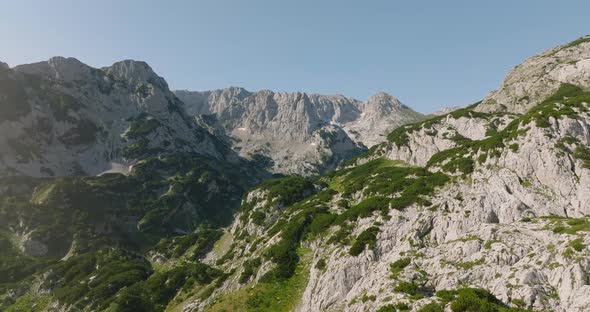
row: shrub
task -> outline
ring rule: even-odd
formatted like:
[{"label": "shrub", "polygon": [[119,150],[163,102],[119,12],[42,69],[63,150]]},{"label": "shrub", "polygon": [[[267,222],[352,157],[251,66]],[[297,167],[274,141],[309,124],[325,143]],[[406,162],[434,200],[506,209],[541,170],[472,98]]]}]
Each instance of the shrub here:
[{"label": "shrub", "polygon": [[185,254],[189,248],[194,247],[192,254],[189,258],[193,259],[197,259],[203,256],[211,250],[214,244],[223,234],[221,230],[203,229],[195,233],[170,238],[162,239],[157,245],[152,248],[152,250],[167,258],[177,258]]},{"label": "shrub", "polygon": [[394,288],[394,292],[403,293],[409,295],[411,299],[415,300],[420,299],[426,296],[430,297],[434,290],[430,287],[416,283],[415,281],[400,281]]},{"label": "shrub", "polygon": [[587,247],[586,246],[584,243],[584,240],[580,237],[573,240],[569,243],[569,246],[573,248],[575,250],[579,252],[580,252]]},{"label": "shrub", "polygon": [[269,273],[272,274],[266,277],[270,278],[287,278],[293,275],[297,262],[298,264],[299,259],[298,255],[296,251],[296,246],[288,240],[283,240],[278,243],[274,245],[268,250],[267,255],[277,266]]},{"label": "shrub", "polygon": [[243,284],[249,280],[251,276],[255,274],[257,269],[261,264],[261,260],[258,258],[250,260],[249,260],[244,263],[244,268],[238,280],[239,284]]},{"label": "shrub", "polygon": [[359,203],[353,206],[337,217],[337,224],[342,224],[343,221],[348,220],[355,220],[359,217],[364,218],[371,216],[374,211],[379,210],[385,213],[389,210],[389,206],[391,199],[383,196],[376,196],[365,199]]},{"label": "shrub", "polygon": [[251,217],[253,223],[258,226],[263,225],[266,217],[266,214],[263,212],[259,210],[252,212]]},{"label": "shrub", "polygon": [[430,303],[420,308],[417,312],[444,312],[444,306],[438,303]]},{"label": "shrub", "polygon": [[456,295],[457,295],[457,291],[453,290],[440,290],[435,293],[436,296],[441,299],[442,302],[447,303],[455,299]]},{"label": "shrub", "polygon": [[404,311],[408,311],[410,310],[410,306],[407,303],[403,302],[398,302],[395,306],[400,312]]},{"label": "shrub", "polygon": [[562,100],[567,97],[573,97],[579,95],[583,93],[582,89],[572,84],[568,83],[562,83],[558,89],[555,93],[544,100],[544,102],[549,102]]},{"label": "shrub", "polygon": [[376,300],[376,296],[374,295],[367,295],[365,292],[361,298],[361,302],[366,303],[364,302],[370,301],[374,301]]},{"label": "shrub", "polygon": [[[520,125],[526,125],[533,122],[539,127],[548,127],[550,117],[559,118],[563,116],[568,116],[574,118],[579,115],[579,112],[587,112],[588,108],[582,103],[590,101],[590,93],[582,91],[579,87],[569,84],[562,84],[558,90],[552,95],[520,117],[515,119],[501,131],[495,132],[490,132],[488,137],[482,140],[474,141],[462,140],[458,141],[459,145],[456,147],[442,151],[433,155],[426,165],[429,167],[437,165],[442,167],[444,171],[455,172],[460,171],[466,174],[473,172],[473,163],[472,159],[477,152],[481,152],[477,159],[479,163],[485,162],[488,158],[499,156],[503,148],[512,140],[527,132],[528,128],[521,129]],[[507,146],[515,152],[518,150],[518,144],[514,143]],[[579,150],[578,157],[583,160],[586,158],[584,150]],[[584,166],[590,169],[590,162],[585,161]]]},{"label": "shrub", "polygon": [[157,119],[147,119],[143,118],[132,122],[130,127],[126,134],[126,137],[132,139],[138,139],[144,137],[148,135],[162,125]]},{"label": "shrub", "polygon": [[313,234],[318,234],[323,232],[330,227],[336,218],[336,216],[332,214],[328,213],[320,213],[316,215],[315,215],[309,227],[309,231]]},{"label": "shrub", "polygon": [[575,150],[573,154],[573,157],[582,161],[583,163],[583,167],[587,169],[590,169],[590,148],[583,146],[579,145]]},{"label": "shrub", "polygon": [[460,157],[452,160],[448,162],[444,165],[443,164],[442,169],[448,172],[454,173],[457,172],[461,172],[464,174],[469,174],[473,172],[474,168],[474,163],[472,159],[468,156],[466,157]]},{"label": "shrub", "polygon": [[[167,271],[155,273],[146,280],[135,284],[131,288],[131,293],[143,294],[142,299],[142,305],[152,308],[149,310],[163,311],[171,300],[178,292],[181,288],[192,288],[197,284],[201,286],[211,283],[214,279],[223,276],[222,272],[218,270],[201,263],[198,262],[194,263],[185,263],[181,266],[172,269]],[[129,304],[134,304],[134,302],[128,303],[120,302],[118,303],[127,309],[132,310],[137,307]],[[205,290],[213,291],[212,286]]]},{"label": "shrub", "polygon": [[395,306],[391,304],[389,304],[387,305],[382,306],[375,312],[396,312],[397,310]]},{"label": "shrub", "polygon": [[318,260],[315,267],[316,267],[316,269],[320,270],[324,270],[326,267],[326,263],[325,259],[322,258]]},{"label": "shrub", "polygon": [[451,303],[451,310],[454,312],[483,311],[497,311],[500,306],[501,308],[501,302],[487,291],[482,289],[468,288],[458,289],[457,292],[458,296],[457,296],[456,300]]},{"label": "shrub", "polygon": [[[53,268],[55,276],[47,280],[46,283],[54,283],[53,278],[63,278],[65,284],[55,289],[54,296],[61,302],[70,305],[85,297],[87,297],[94,302],[98,302],[101,307],[106,307],[114,299],[113,296],[121,289],[146,279],[151,273],[151,268],[144,262],[135,260],[121,252],[117,250],[104,249],[98,252],[85,254],[69,258],[67,261],[58,264]],[[91,276],[95,276],[92,280],[87,282]]]},{"label": "shrub", "polygon": [[[423,129],[431,129],[434,125],[439,123],[446,118],[450,116],[456,119],[463,117],[472,118],[480,118],[487,119],[490,115],[486,113],[478,112],[472,110],[480,103],[478,102],[464,108],[456,110],[446,115],[438,116],[416,123],[402,126],[389,133],[387,137],[388,141],[394,143],[398,147],[409,144],[409,138],[408,134]],[[434,133],[430,135],[436,135]]]},{"label": "shrub", "polygon": [[349,251],[350,255],[357,256],[364,251],[367,245],[371,249],[375,247],[376,243],[376,237],[379,232],[379,228],[375,227],[371,227],[359,234],[359,235],[352,246]]},{"label": "shrub", "polygon": [[403,258],[394,262],[390,265],[390,269],[393,274],[396,275],[400,273],[406,267],[411,263],[411,259],[409,258]]},{"label": "shrub", "polygon": [[420,286],[414,282],[401,281],[394,287],[394,291],[400,293],[404,293],[408,295],[415,295],[419,292]]},{"label": "shrub", "polygon": [[310,195],[314,188],[312,181],[306,178],[295,176],[290,177],[280,178],[267,180],[260,185],[260,188],[267,189],[269,192],[269,198],[275,198],[281,202],[286,206],[288,206],[302,199],[308,195]]},{"label": "shrub", "polygon": [[352,230],[351,230],[350,226],[342,225],[341,224],[341,228],[337,231],[329,238],[327,243],[330,244],[340,243],[343,244],[348,244],[350,239],[349,240],[349,236]]},{"label": "shrub", "polygon": [[511,302],[518,307],[523,308],[525,308],[527,305],[525,301],[521,299],[515,298],[511,300]]},{"label": "shrub", "polygon": [[395,130],[388,134],[387,138],[389,142],[393,142],[397,147],[400,147],[409,143],[409,140],[408,133],[417,130],[417,127],[405,126],[401,126],[403,127],[396,128]]}]

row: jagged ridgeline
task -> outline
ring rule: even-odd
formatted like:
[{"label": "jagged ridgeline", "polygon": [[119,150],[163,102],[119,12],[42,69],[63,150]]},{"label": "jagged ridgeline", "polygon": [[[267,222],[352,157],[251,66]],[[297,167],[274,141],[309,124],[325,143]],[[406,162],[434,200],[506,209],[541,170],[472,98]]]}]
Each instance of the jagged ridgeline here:
[{"label": "jagged ridgeline", "polygon": [[[590,240],[590,108],[590,38],[586,37],[539,54],[513,69],[498,90],[472,106],[398,128],[365,153],[349,160],[336,170],[315,176],[291,176],[266,180],[251,188],[256,181],[268,176],[227,147],[229,141],[213,136],[220,129],[204,128],[203,118],[189,119],[183,107],[168,109],[177,99],[160,84],[125,74],[125,83],[113,83],[113,91],[126,109],[108,114],[118,106],[107,106],[99,119],[82,117],[102,106],[82,101],[83,114],[71,109],[64,115],[75,120],[61,123],[44,97],[35,97],[35,105],[0,126],[16,128],[9,155],[2,158],[7,178],[2,183],[0,276],[1,308],[8,311],[317,311],[465,311],[588,311],[590,307],[590,250],[586,247]],[[120,128],[111,134],[94,136],[99,144],[88,145],[84,139],[61,149],[68,126],[86,118],[100,129],[114,129],[101,123],[106,120]],[[59,79],[50,73],[41,85],[56,84],[81,99],[98,94],[90,84],[61,81],[67,77],[80,77],[49,63],[48,73],[60,72]],[[18,123],[14,120],[37,120],[35,113],[47,117],[54,126],[32,144],[25,135],[36,122]],[[92,76],[108,82],[136,68],[130,64],[94,71]],[[46,149],[40,153],[14,149],[14,141]],[[49,148],[63,160],[58,166],[44,157]],[[222,227],[231,215],[231,206],[241,204],[230,225]],[[7,79],[23,74],[23,70],[10,69]],[[239,92],[249,104],[257,97]],[[100,148],[102,159],[87,158]],[[35,88],[24,88],[25,100]],[[73,159],[80,165],[71,171]],[[235,129],[227,124],[224,131]]]},{"label": "jagged ridgeline", "polygon": [[387,133],[401,125],[424,120],[425,116],[412,110],[394,97],[382,92],[370,97],[364,102],[340,95],[326,95],[298,93],[277,93],[266,90],[251,92],[241,88],[232,87],[220,90],[201,92],[175,91],[176,95],[185,103],[186,110],[197,117],[201,124],[219,137],[223,138],[242,156],[253,160],[274,172],[294,175],[316,175],[335,168],[344,161],[383,141]]}]

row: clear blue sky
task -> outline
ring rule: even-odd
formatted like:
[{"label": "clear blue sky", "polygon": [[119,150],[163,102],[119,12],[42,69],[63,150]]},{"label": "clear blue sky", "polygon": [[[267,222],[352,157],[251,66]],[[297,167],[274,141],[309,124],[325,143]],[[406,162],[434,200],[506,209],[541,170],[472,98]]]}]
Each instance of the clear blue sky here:
[{"label": "clear blue sky", "polygon": [[478,100],[497,87],[508,70],[529,56],[556,45],[567,42],[590,32],[590,1],[547,1],[543,0],[479,1],[393,1],[304,0],[292,1],[271,0],[153,1],[74,1],[19,1],[2,1],[0,5],[0,60],[13,65],[45,60],[54,55],[73,56],[92,66],[101,67],[122,59],[146,60],[174,89],[206,90],[239,85],[251,90],[301,91],[328,94],[342,94],[364,100],[370,95],[380,91],[388,92],[419,111],[428,112],[444,106],[465,105]]}]

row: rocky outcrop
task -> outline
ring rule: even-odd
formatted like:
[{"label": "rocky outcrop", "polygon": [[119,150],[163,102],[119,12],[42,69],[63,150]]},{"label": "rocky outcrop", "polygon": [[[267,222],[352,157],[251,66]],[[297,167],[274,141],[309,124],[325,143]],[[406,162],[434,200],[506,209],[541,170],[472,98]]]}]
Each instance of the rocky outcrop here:
[{"label": "rocky outcrop", "polygon": [[383,141],[388,133],[399,126],[424,119],[423,115],[415,112],[405,105],[401,103],[398,99],[388,94],[382,92],[368,98],[366,102],[362,104],[359,118],[346,124],[345,127],[347,131],[353,139],[362,143],[367,147],[371,147]]},{"label": "rocky outcrop", "polygon": [[170,92],[164,79],[156,75],[146,63],[128,60],[116,63],[109,67],[98,69],[88,66],[73,58],[54,57],[48,61],[0,69],[0,133],[0,173],[4,175],[23,175],[36,177],[51,176],[93,175],[113,169],[111,163],[116,163],[120,171],[127,171],[138,159],[164,151],[175,151],[192,152],[232,162],[237,161],[237,156],[192,120],[186,113],[181,102]]},{"label": "rocky outcrop", "polygon": [[32,233],[28,233],[30,234],[25,235],[22,240],[21,247],[22,252],[30,256],[37,257],[47,256],[49,250],[47,245],[38,239],[31,237]]},{"label": "rocky outcrop", "polygon": [[585,36],[565,45],[550,49],[530,58],[513,68],[506,76],[499,89],[493,92],[484,99],[478,110],[488,112],[502,111],[522,114],[542,101],[557,90],[562,83],[569,83],[586,89],[590,88],[590,36]]},{"label": "rocky outcrop", "polygon": [[455,147],[466,140],[481,140],[487,137],[489,133],[500,131],[510,123],[516,116],[512,114],[487,114],[474,112],[470,109],[459,109],[452,113],[432,118],[426,122],[408,126],[402,126],[389,136],[388,140],[374,147],[372,152],[360,158],[361,161],[383,157],[394,160],[401,160],[411,165],[426,166],[431,157],[437,153]]}]

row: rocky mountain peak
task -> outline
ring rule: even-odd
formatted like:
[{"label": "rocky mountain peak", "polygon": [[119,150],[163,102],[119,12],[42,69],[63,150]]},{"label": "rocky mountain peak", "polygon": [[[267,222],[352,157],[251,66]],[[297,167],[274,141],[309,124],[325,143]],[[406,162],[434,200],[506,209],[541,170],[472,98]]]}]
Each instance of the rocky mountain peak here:
[{"label": "rocky mountain peak", "polygon": [[242,99],[246,97],[251,95],[251,93],[245,89],[246,88],[233,86],[223,90],[227,97],[228,96],[234,97]]},{"label": "rocky mountain peak", "polygon": [[138,85],[148,83],[150,83],[158,86],[162,89],[167,89],[168,85],[164,79],[156,74],[153,70],[145,61],[124,60],[115,63],[109,67],[103,68],[104,71],[109,75],[111,75],[115,78],[125,80],[132,84]]},{"label": "rocky mountain peak", "polygon": [[19,65],[14,68],[15,71],[31,75],[37,75],[44,79],[67,81],[69,82],[74,81],[86,80],[93,74],[94,69],[75,58],[69,57],[55,56],[46,61],[29,64]]},{"label": "rocky mountain peak", "polygon": [[403,105],[398,99],[384,92],[381,92],[369,97],[366,103],[367,110],[380,113],[390,113],[401,110]]},{"label": "rocky mountain peak", "polygon": [[6,70],[11,68],[9,66],[8,64],[1,61],[0,62],[0,69]]},{"label": "rocky mountain peak", "polygon": [[55,57],[47,61],[15,67],[0,86],[0,133],[5,134],[0,137],[0,174],[43,176],[95,175],[110,170],[113,166],[130,169],[132,164],[148,155],[181,151],[232,161],[235,154],[196,124],[184,110],[181,102],[170,91],[165,80],[157,75],[147,63],[130,60],[122,61],[102,69],[92,68],[73,58]]}]

